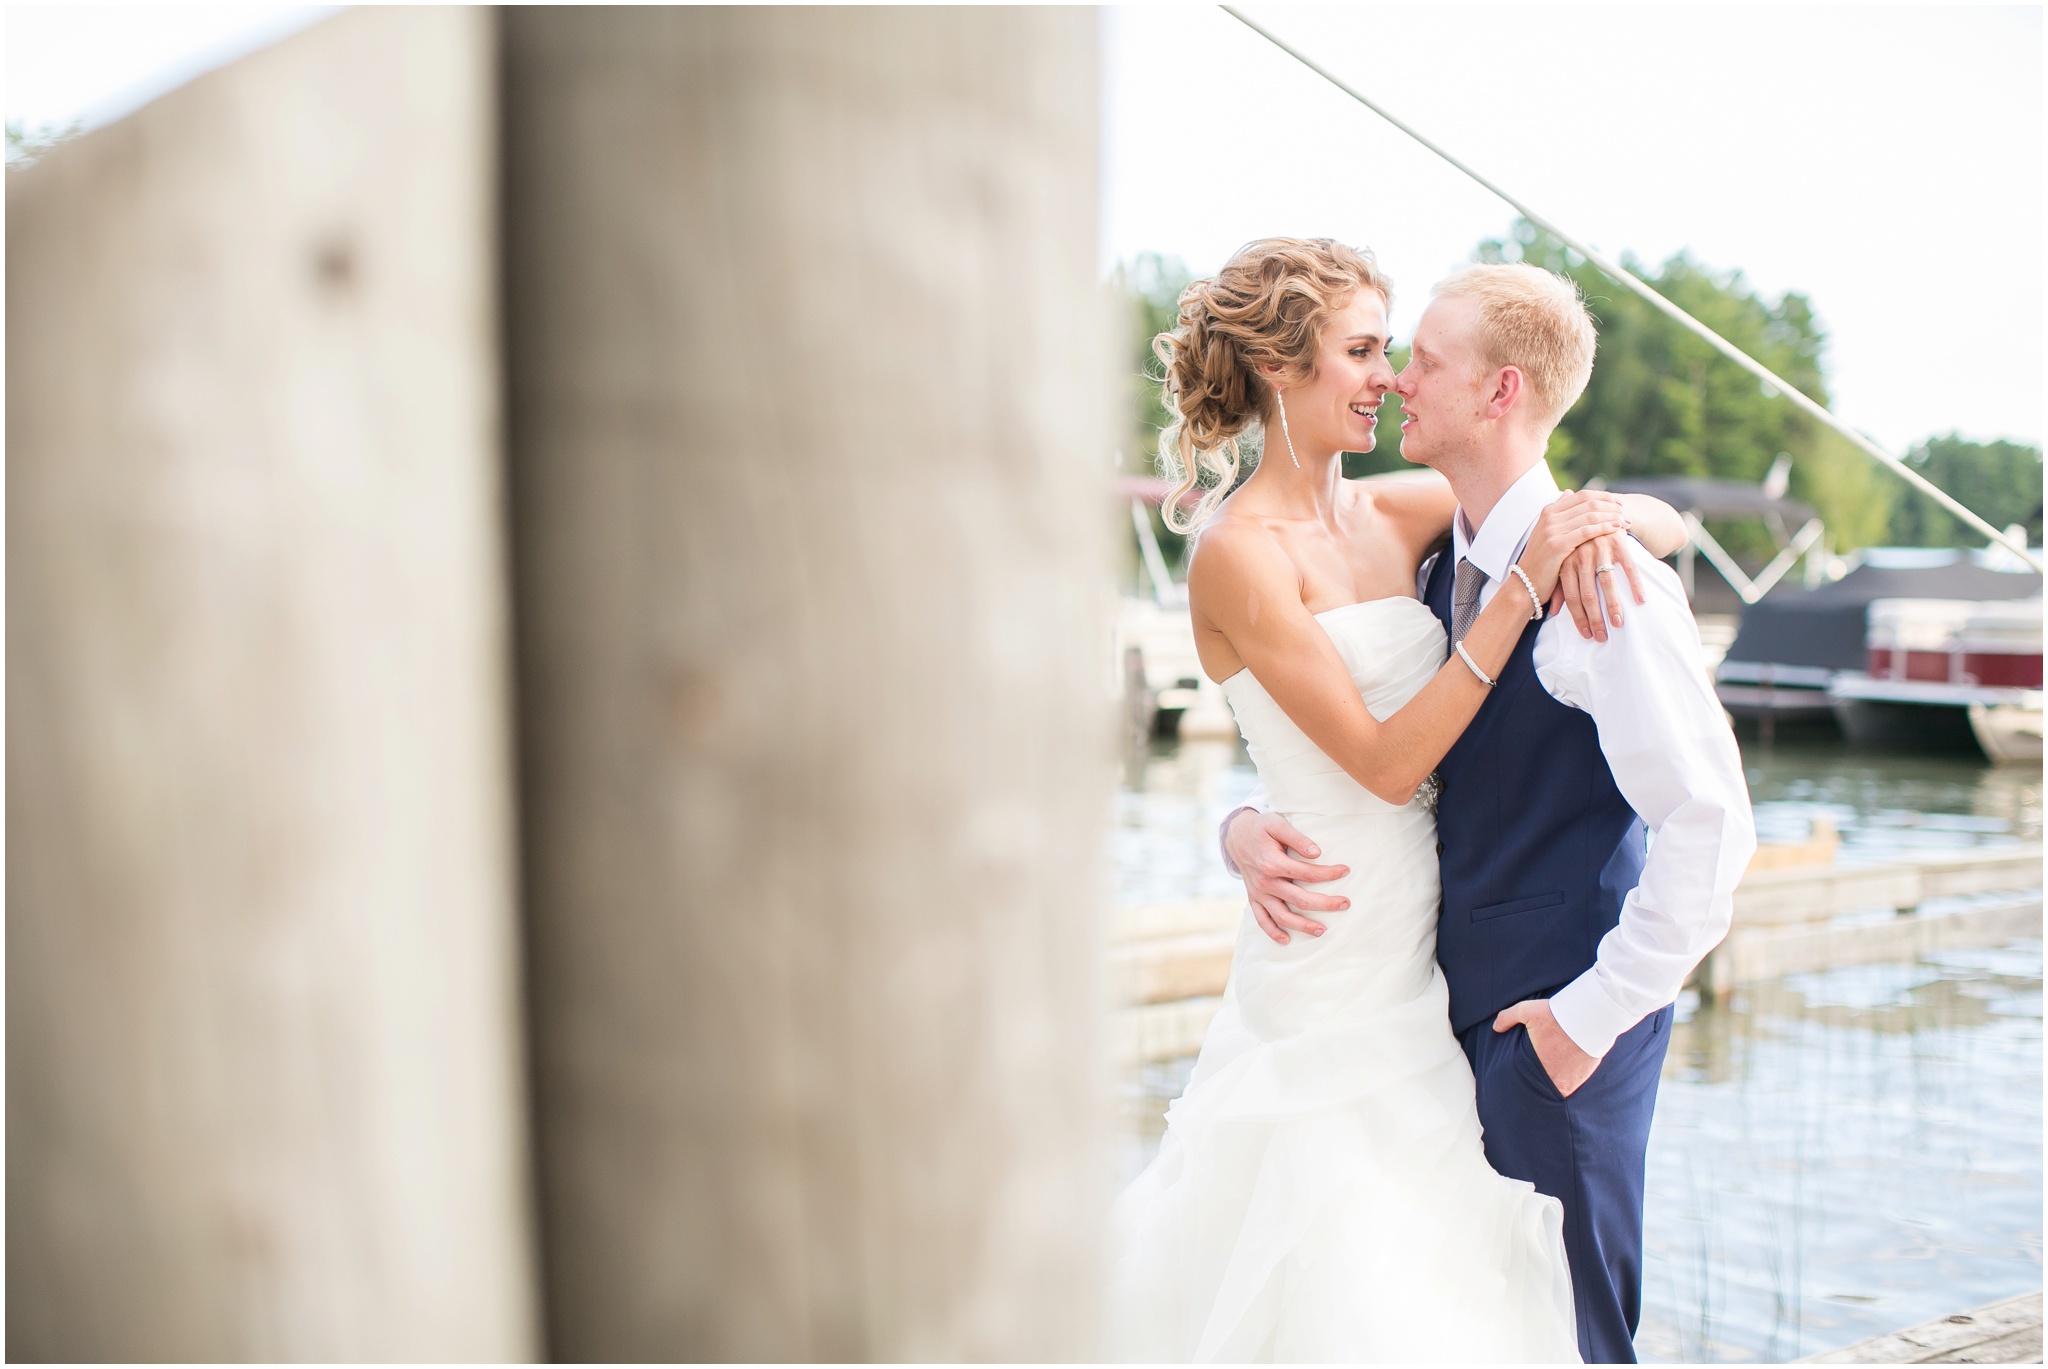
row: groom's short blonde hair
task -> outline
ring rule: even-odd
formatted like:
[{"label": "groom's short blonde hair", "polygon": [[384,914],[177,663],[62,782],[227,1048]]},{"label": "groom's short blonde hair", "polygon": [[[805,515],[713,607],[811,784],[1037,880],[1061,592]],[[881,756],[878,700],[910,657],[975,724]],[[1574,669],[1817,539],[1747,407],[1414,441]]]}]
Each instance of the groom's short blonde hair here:
[{"label": "groom's short blonde hair", "polygon": [[1585,389],[1591,374],[1596,340],[1593,322],[1573,281],[1527,263],[1473,265],[1436,284],[1431,298],[1463,298],[1476,303],[1478,344],[1489,371],[1512,365],[1524,374],[1534,400],[1532,414],[1546,429],[1554,427]]}]

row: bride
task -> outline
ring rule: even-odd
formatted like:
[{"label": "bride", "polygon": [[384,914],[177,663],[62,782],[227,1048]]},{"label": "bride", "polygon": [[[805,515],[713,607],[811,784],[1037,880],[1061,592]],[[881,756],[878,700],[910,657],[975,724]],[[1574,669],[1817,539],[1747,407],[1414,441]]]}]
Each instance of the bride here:
[{"label": "bride", "polygon": [[[1129,1360],[1578,1361],[1575,1319],[1558,1202],[1493,1171],[1483,1153],[1471,1069],[1450,1028],[1445,981],[1434,959],[1439,886],[1430,774],[1476,713],[1533,615],[1551,602],[1568,561],[1589,598],[1593,566],[1627,561],[1618,539],[1633,525],[1654,554],[1673,552],[1684,534],[1675,513],[1657,501],[1606,494],[1566,494],[1544,512],[1519,563],[1452,653],[1438,617],[1417,598],[1418,565],[1448,531],[1455,504],[1441,477],[1344,481],[1340,454],[1374,447],[1375,411],[1396,380],[1387,356],[1389,287],[1370,255],[1327,240],[1268,239],[1245,246],[1218,274],[1183,293],[1177,328],[1156,340],[1174,423],[1161,441],[1183,494],[1211,482],[1188,522],[1201,528],[1188,579],[1202,666],[1223,687],[1274,807],[1348,874],[1323,887],[1346,903],[1318,934],[1296,938],[1244,915],[1226,1003],[1214,1020],[1155,1159],[1116,1202],[1110,1312],[1112,1352]],[[1235,493],[1239,435],[1258,422],[1267,436],[1259,466]]]}]

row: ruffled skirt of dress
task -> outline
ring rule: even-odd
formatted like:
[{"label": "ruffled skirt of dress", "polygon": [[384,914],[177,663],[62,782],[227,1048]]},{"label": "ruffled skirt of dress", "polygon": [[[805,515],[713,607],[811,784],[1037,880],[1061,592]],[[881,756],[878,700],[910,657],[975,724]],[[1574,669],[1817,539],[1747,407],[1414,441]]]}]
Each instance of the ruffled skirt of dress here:
[{"label": "ruffled skirt of dress", "polygon": [[1426,991],[1408,1002],[1264,1043],[1249,1033],[1235,1004],[1226,1004],[1210,1028],[1191,1084],[1171,1108],[1160,1152],[1113,1208],[1109,1323],[1111,1355],[1130,1361],[1578,1362],[1560,1203],[1494,1171],[1484,1157],[1469,1065],[1448,1026],[1447,990],[1439,970]]}]

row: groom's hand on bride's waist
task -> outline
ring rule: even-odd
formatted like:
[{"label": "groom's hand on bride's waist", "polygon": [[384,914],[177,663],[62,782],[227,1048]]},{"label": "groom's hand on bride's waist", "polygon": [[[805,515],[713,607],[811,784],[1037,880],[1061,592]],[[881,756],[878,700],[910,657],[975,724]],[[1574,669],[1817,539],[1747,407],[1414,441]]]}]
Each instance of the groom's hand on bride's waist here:
[{"label": "groom's hand on bride's waist", "polygon": [[1518,1003],[1500,1012],[1493,1023],[1495,1032],[1507,1032],[1518,1024],[1524,1026],[1540,1062],[1561,1096],[1569,1096],[1585,1083],[1597,1069],[1601,1059],[1585,1052],[1558,1025],[1547,1000],[1533,999]]},{"label": "groom's hand on bride's waist", "polygon": [[1251,909],[1261,928],[1278,943],[1288,944],[1291,931],[1319,937],[1326,928],[1305,913],[1341,911],[1350,907],[1347,897],[1313,891],[1306,886],[1341,878],[1349,873],[1348,866],[1311,863],[1321,854],[1318,846],[1280,816],[1247,808],[1239,810],[1229,821],[1224,832],[1224,849],[1244,880]]}]

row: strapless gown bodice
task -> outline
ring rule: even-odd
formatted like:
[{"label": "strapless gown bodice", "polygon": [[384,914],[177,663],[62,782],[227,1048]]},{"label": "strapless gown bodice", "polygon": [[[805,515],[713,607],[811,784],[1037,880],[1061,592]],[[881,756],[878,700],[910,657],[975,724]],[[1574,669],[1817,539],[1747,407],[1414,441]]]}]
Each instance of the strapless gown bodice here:
[{"label": "strapless gown bodice", "polygon": [[[1394,806],[1366,791],[1301,732],[1248,670],[1222,685],[1275,810],[1319,845],[1323,862],[1349,866],[1346,877],[1317,887],[1350,898],[1349,909],[1320,915],[1326,934],[1274,943],[1246,911],[1240,921],[1229,984],[1183,1095],[1172,1104],[1158,1155],[1116,1202],[1109,1321],[1115,1355],[1128,1360],[1577,1361],[1576,1336],[1559,1203],[1493,1171],[1484,1156],[1469,1064],[1449,1026],[1447,987],[1434,958],[1439,889],[1434,816],[1422,801]],[[1407,598],[1367,601],[1317,615],[1374,717],[1390,717],[1428,682],[1446,659],[1445,629],[1427,606]]]},{"label": "strapless gown bodice", "polygon": [[[1398,807],[1370,793],[1308,739],[1248,669],[1225,680],[1223,688],[1274,808],[1323,849],[1323,861],[1350,865],[1349,875],[1319,887],[1371,909],[1370,915],[1322,918],[1328,930],[1319,938],[1296,936],[1285,947],[1270,940],[1248,915],[1241,923],[1232,970],[1238,1011],[1252,1033],[1263,1041],[1415,1000],[1437,973],[1434,955],[1439,888],[1433,814],[1419,799]],[[1416,599],[1369,600],[1318,615],[1372,715],[1383,721],[1408,702],[1434,675],[1445,659],[1445,631],[1435,615]]]},{"label": "strapless gown bodice", "polygon": [[[1421,601],[1403,597],[1363,601],[1314,615],[1344,663],[1370,714],[1383,721],[1403,706],[1436,674],[1446,656],[1446,634],[1440,621]],[[1287,716],[1248,668],[1226,679],[1221,686],[1237,720],[1250,755],[1278,810],[1324,813],[1370,813],[1400,811],[1363,788],[1310,740]]]}]

